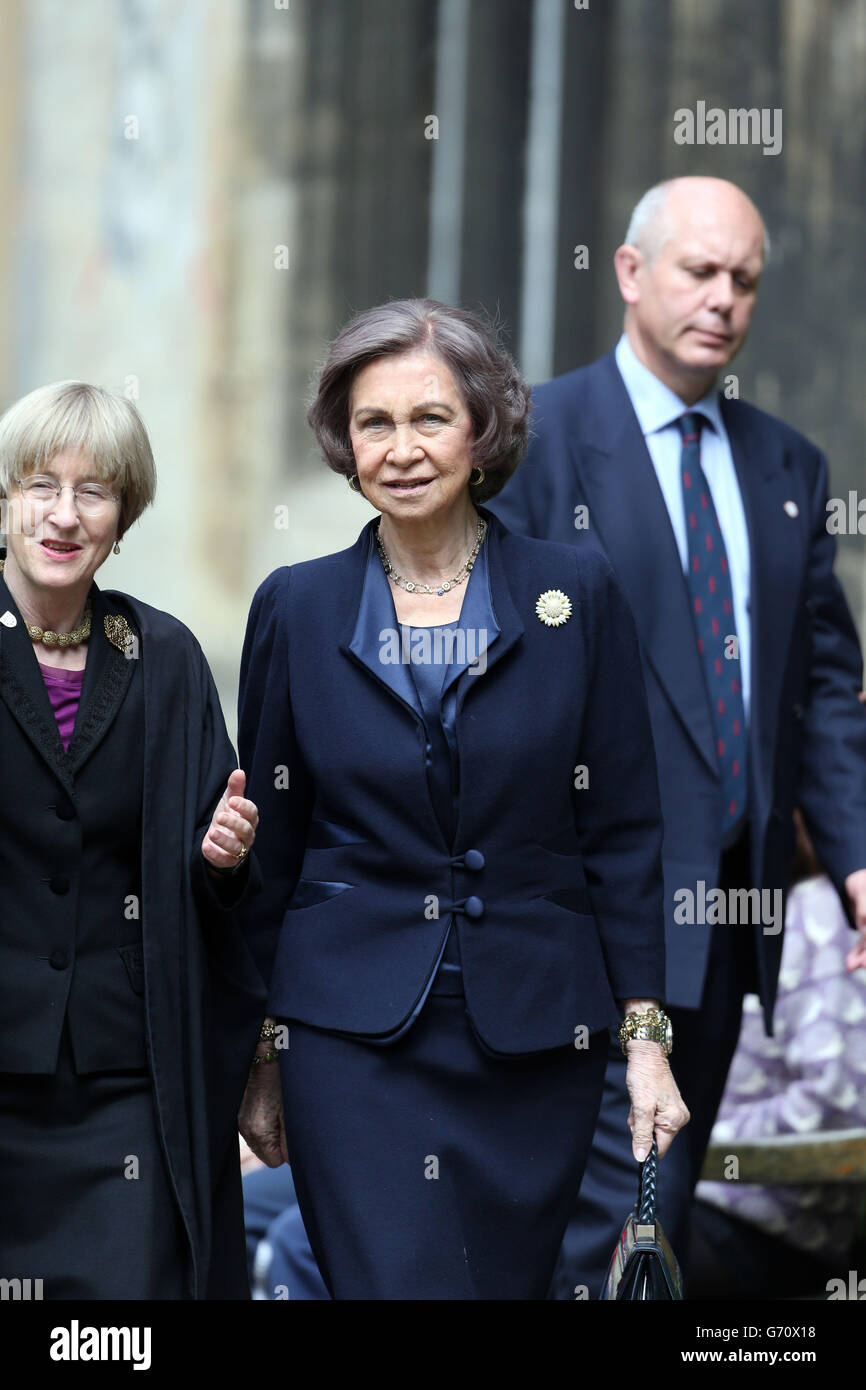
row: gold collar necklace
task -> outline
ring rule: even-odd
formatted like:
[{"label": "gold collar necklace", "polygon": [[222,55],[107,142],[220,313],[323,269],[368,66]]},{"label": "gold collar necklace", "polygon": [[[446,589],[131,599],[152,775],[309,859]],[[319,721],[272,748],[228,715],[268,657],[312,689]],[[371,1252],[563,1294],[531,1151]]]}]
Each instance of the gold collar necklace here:
[{"label": "gold collar necklace", "polygon": [[[91,634],[92,606],[90,598],[88,597],[83,618],[76,628],[67,633],[57,633],[52,630],[46,630],[36,625],[25,624],[31,640],[36,643],[41,643],[49,647],[57,646],[63,648],[67,648],[78,645],[88,640]],[[5,560],[0,560],[0,575],[4,574]]]},{"label": "gold collar necklace", "polygon": [[411,593],[441,596],[463,582],[472,570],[487,529],[487,522],[479,517],[475,545],[460,570],[448,580],[442,581],[440,585],[434,588],[420,582],[409,580],[395,571],[379,534],[378,524],[374,532],[378,552],[386,574],[394,584]]}]

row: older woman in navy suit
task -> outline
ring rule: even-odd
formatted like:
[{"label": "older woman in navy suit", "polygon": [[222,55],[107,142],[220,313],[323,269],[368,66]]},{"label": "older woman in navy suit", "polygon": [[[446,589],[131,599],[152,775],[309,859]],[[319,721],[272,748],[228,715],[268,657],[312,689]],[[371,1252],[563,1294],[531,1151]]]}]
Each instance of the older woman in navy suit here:
[{"label": "older woman in navy suit", "polygon": [[610,1027],[625,1023],[635,1156],[642,1157],[656,1132],[662,1153],[688,1116],[670,1072],[664,1014],[657,1014],[664,976],[660,811],[649,722],[633,621],[604,558],[513,535],[480,504],[499,490],[521,460],[527,435],[528,390],[490,330],[474,315],[427,300],[392,302],[357,316],[333,342],[309,418],[328,463],[380,512],[347,551],[273,572],[254,596],[242,657],[239,747],[262,818],[257,843],[266,889],[243,911],[248,941],[269,986],[269,1010],[240,1118],[245,1138],[268,1165],[290,1160],[303,1219],[324,1278],[334,1298],[425,1299],[544,1298],[576,1196],[600,1103]]}]

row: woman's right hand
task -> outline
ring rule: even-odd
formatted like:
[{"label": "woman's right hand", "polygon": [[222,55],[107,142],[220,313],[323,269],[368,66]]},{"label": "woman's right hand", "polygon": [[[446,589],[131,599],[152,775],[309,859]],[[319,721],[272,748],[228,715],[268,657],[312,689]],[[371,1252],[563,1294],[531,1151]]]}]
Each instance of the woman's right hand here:
[{"label": "woman's right hand", "polygon": [[251,1065],[238,1119],[239,1131],[254,1154],[269,1167],[275,1168],[289,1161],[285,1132],[279,1066],[277,1061]]},{"label": "woman's right hand", "polygon": [[627,1123],[632,1132],[633,1154],[637,1161],[643,1161],[649,1153],[653,1138],[657,1138],[659,1158],[664,1155],[678,1132],[689,1122],[690,1114],[681,1096],[667,1059],[659,1043],[647,1040],[633,1039],[626,1043],[627,1058],[626,1083],[631,1102]]}]

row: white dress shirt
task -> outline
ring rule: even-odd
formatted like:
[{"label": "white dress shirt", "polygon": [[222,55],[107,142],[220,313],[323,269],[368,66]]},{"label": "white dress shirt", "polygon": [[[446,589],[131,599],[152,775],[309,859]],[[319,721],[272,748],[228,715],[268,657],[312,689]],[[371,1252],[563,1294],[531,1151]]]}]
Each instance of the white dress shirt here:
[{"label": "white dress shirt", "polygon": [[641,427],[673,529],[685,578],[688,564],[688,540],[680,472],[682,437],[675,421],[686,412],[700,414],[703,422],[700,441],[700,463],[709,487],[726,550],[731,581],[735,624],[739,643],[741,688],[747,721],[750,707],[750,559],[748,530],[730,445],[723,423],[718,396],[714,388],[692,406],[688,406],[639,360],[624,333],[615,350],[616,362]]}]

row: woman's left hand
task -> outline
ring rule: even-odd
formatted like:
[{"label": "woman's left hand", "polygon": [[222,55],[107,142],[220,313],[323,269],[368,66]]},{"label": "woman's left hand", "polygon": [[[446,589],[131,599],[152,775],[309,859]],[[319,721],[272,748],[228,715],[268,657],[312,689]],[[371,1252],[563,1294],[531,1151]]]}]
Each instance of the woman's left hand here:
[{"label": "woman's left hand", "polygon": [[224,793],[216,809],[210,826],[202,844],[202,854],[213,868],[222,870],[235,868],[252,847],[259,818],[257,807],[253,802],[243,797],[246,779],[245,773],[239,768],[231,773]]},{"label": "woman's left hand", "polygon": [[689,1122],[690,1116],[676,1084],[667,1058],[657,1042],[639,1039],[633,1039],[627,1043],[627,1063],[626,1082],[631,1102],[627,1123],[632,1132],[633,1152],[635,1159],[642,1162],[649,1152],[654,1134],[657,1139],[659,1157],[663,1156],[679,1130]]}]

